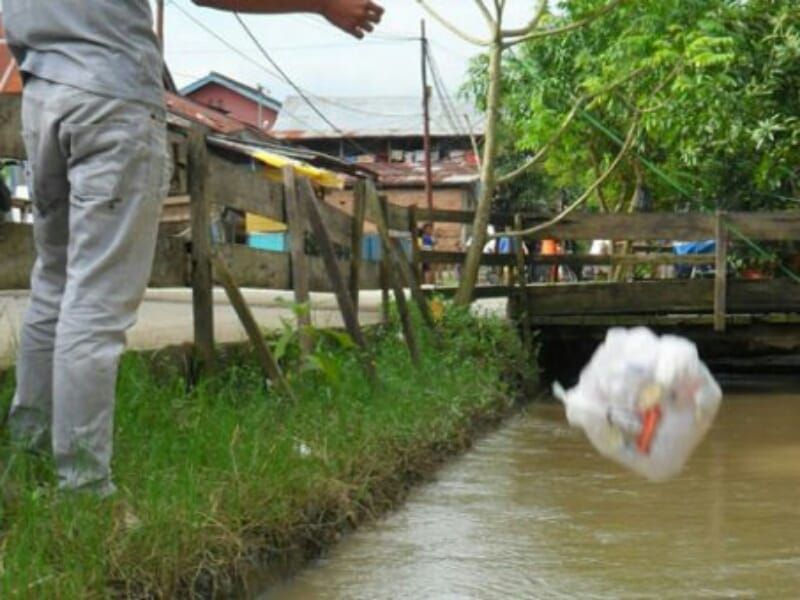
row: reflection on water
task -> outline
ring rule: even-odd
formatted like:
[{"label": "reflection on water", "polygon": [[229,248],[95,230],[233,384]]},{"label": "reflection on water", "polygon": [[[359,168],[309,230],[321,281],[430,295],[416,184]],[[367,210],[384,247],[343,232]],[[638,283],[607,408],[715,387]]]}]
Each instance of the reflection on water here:
[{"label": "reflection on water", "polygon": [[748,597],[791,598],[800,596],[800,394],[769,395],[756,393],[726,396],[717,422],[681,477],[666,483],[651,485],[596,455],[580,432],[567,427],[560,406],[536,406],[505,429],[482,442],[472,453],[442,471],[436,481],[418,490],[400,512],[349,537],[328,556],[290,582],[264,596],[264,600],[308,599],[587,598],[695,598]]}]

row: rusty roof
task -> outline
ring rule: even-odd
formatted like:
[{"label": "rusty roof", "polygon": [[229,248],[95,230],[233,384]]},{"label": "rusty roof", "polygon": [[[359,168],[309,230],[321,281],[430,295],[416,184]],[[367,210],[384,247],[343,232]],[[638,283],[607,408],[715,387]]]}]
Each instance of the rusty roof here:
[{"label": "rusty roof", "polygon": [[0,14],[0,93],[5,94],[21,94],[22,90],[22,79],[7,44],[5,37],[5,32],[2,23],[2,14]]},{"label": "rusty roof", "polygon": [[[423,163],[383,163],[379,162],[368,165],[371,171],[376,172],[383,187],[425,187],[425,167]],[[432,180],[434,185],[440,187],[449,187],[466,186],[476,183],[479,179],[478,167],[466,160],[446,160],[432,162]]]},{"label": "rusty roof", "polygon": [[[300,96],[289,96],[284,103],[271,133],[277,138],[295,140],[355,138],[419,137],[423,135],[422,99],[414,97],[312,97],[313,105],[327,118],[328,123]],[[470,135],[483,136],[485,118],[474,107],[457,101],[447,107],[436,99],[432,99],[430,107],[430,124],[432,137],[466,137]]]}]

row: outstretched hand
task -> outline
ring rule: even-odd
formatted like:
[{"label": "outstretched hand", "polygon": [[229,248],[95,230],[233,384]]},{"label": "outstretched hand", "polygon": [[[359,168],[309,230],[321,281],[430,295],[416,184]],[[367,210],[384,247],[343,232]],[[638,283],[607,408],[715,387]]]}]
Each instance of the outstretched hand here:
[{"label": "outstretched hand", "polygon": [[381,20],[384,10],[381,6],[370,0],[327,0],[321,14],[330,22],[337,27],[359,39],[363,38],[366,33],[372,32],[374,28]]}]

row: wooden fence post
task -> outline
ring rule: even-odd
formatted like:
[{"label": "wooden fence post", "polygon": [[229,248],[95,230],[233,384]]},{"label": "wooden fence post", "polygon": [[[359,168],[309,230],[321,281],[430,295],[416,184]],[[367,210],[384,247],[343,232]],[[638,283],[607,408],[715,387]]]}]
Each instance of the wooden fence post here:
[{"label": "wooden fence post", "polygon": [[390,287],[389,278],[389,274],[390,268],[387,253],[383,251],[379,265],[379,276],[381,291],[382,320],[385,325],[390,321],[390,304],[389,291]]},{"label": "wooden fence post", "polygon": [[716,241],[715,264],[714,309],[714,331],[723,333],[726,329],[727,273],[727,248],[728,234],[725,222],[725,213],[717,210],[715,222],[715,237]]},{"label": "wooden fence post", "polygon": [[395,252],[388,234],[387,215],[387,204],[385,198],[380,198],[372,185],[368,190],[368,198],[371,203],[381,237],[381,244],[387,282],[392,286],[404,336],[412,361],[416,365],[420,365],[420,356],[417,341],[399,272],[397,270],[397,262],[394,257]]},{"label": "wooden fence post", "polygon": [[[521,311],[522,342],[526,350],[531,350],[531,330],[530,317],[527,300],[527,282],[526,259],[524,249],[524,238],[512,238],[514,242],[516,255],[516,276],[519,293],[520,304],[519,311]],[[521,214],[517,213],[514,217],[514,229],[520,232],[523,228],[523,222]]]},{"label": "wooden fence post", "polygon": [[395,244],[390,236],[388,214],[388,202],[385,197],[379,197],[373,185],[368,188],[369,202],[373,203],[373,213],[382,243],[382,248],[387,259],[387,264],[389,271],[402,286],[404,280],[409,289],[426,325],[432,329],[435,328],[435,322],[427,300],[419,282],[399,243]]},{"label": "wooden fence post", "polygon": [[268,346],[252,313],[222,256],[214,251],[212,258],[218,277],[249,338],[255,349],[260,366],[266,377],[273,383],[283,390],[293,400],[294,395],[283,375],[277,361]]},{"label": "wooden fence post", "polygon": [[351,263],[349,284],[350,292],[355,310],[358,312],[359,304],[360,270],[362,261],[364,232],[364,225],[366,210],[366,184],[363,180],[359,180],[355,185],[353,192],[354,198],[353,223],[351,245]]},{"label": "wooden fence post", "polygon": [[298,182],[299,196],[306,210],[311,227],[323,257],[330,280],[335,293],[346,329],[353,340],[362,351],[362,363],[370,379],[375,377],[374,364],[367,355],[367,344],[359,324],[358,315],[354,308],[348,288],[337,261],[333,244],[324,223],[317,203],[319,202],[310,181],[306,178],[300,178]]},{"label": "wooden fence post", "polygon": [[419,227],[416,204],[409,207],[409,230],[411,241],[411,265],[417,279],[420,283],[425,283],[423,278],[424,274],[422,264],[420,257],[420,242]]},{"label": "wooden fence post", "polygon": [[211,203],[206,190],[208,171],[208,151],[206,143],[206,131],[202,128],[194,128],[189,132],[188,147],[188,181],[190,197],[190,207],[192,250],[191,254],[192,262],[193,313],[195,349],[199,356],[202,368],[214,370],[215,365],[214,338],[213,279],[211,256],[211,242],[210,221]]},{"label": "wooden fence post", "polygon": [[286,165],[283,169],[284,195],[284,205],[288,226],[290,242],[290,253],[292,285],[296,307],[300,347],[302,355],[306,356],[311,353],[313,343],[308,330],[311,326],[311,313],[308,262],[305,251],[305,235],[307,220],[303,202],[298,201],[297,185],[294,168]]}]

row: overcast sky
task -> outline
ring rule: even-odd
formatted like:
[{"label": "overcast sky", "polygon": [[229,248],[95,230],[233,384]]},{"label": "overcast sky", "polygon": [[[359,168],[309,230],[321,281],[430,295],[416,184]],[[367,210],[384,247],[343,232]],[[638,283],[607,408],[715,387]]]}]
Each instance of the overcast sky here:
[{"label": "overcast sky", "polygon": [[[273,16],[244,16],[245,20],[258,39],[299,86],[321,96],[421,95],[419,28],[423,12],[414,0],[384,0],[386,15],[383,23],[369,40],[358,41],[331,27],[321,18],[309,15]],[[166,58],[179,88],[214,70],[254,86],[261,84],[281,101],[291,91],[288,86],[259,66],[270,68],[232,15],[196,6],[189,0],[167,0],[166,17]],[[428,18],[428,32],[434,58],[451,93],[457,91],[463,81],[469,58],[476,53],[475,49]],[[470,0],[432,0],[432,4],[464,29],[477,34],[486,32],[486,24]],[[509,0],[508,24],[523,23],[531,14],[535,0]],[[188,17],[194,18],[244,55],[239,55]]]}]

